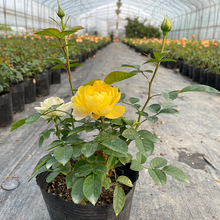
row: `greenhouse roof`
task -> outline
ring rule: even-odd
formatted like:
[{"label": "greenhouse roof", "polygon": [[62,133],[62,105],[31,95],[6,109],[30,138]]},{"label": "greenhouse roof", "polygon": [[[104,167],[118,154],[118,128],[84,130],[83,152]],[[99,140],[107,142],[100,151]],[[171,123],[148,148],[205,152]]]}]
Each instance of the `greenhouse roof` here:
[{"label": "greenhouse roof", "polygon": [[[212,6],[219,3],[219,0],[165,0],[167,1],[161,0],[121,0],[122,4],[120,9],[121,13],[128,16],[132,13],[137,16],[141,14],[146,16],[150,20],[160,21],[167,15],[172,18],[198,10]],[[117,0],[60,0],[60,4],[64,11],[73,18],[79,17],[88,14],[95,12],[97,17],[105,18],[115,14]],[[53,0],[34,0],[49,7],[57,10],[57,1]],[[106,13],[105,8],[108,8],[108,13]]]}]

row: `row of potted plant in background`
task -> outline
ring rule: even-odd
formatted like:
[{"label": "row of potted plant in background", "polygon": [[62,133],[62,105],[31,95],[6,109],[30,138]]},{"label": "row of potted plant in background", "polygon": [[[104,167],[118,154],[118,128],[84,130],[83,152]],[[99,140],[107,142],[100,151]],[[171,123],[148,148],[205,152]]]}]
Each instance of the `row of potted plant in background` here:
[{"label": "row of potted plant in background", "polygon": [[[176,40],[170,39],[166,40],[166,47],[169,52],[168,57],[176,60],[177,62],[173,62],[167,61],[162,63],[163,66],[172,69],[179,68],[180,73],[191,78],[196,82],[203,84],[208,85],[220,90],[220,43],[214,39],[210,41],[208,40],[196,40],[193,34],[191,39],[182,38],[181,40]],[[133,48],[138,52],[144,55],[147,54],[154,58],[153,52],[157,52],[161,46],[162,42],[162,39],[150,38],[152,39],[139,39],[125,38],[121,41]]]},{"label": "row of potted plant in background", "polygon": [[[42,36],[40,37],[34,34],[22,36],[21,35],[4,37],[0,38],[1,43],[0,68],[0,127],[9,125],[13,119],[13,112],[20,112],[24,110],[24,105],[35,101],[37,96],[44,96],[49,95],[50,84],[55,84],[60,83],[61,79],[62,66],[59,62],[59,59],[44,59],[47,57],[58,56],[61,60],[65,58],[60,56],[59,48],[56,46],[54,37]],[[75,34],[68,37],[70,49],[69,53],[71,65],[71,71],[75,70],[74,69],[88,58],[93,57],[98,49],[100,49],[110,43],[110,38],[95,36],[90,36],[87,34],[80,36]],[[45,49],[48,44],[52,46],[46,49]],[[65,42],[62,42],[65,46]]]}]

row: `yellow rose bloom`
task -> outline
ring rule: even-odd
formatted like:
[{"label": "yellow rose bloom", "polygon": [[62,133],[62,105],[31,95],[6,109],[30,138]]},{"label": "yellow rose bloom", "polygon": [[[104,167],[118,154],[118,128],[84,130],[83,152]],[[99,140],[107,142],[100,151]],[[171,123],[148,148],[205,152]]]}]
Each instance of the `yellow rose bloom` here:
[{"label": "yellow rose bloom", "polygon": [[122,93],[118,92],[118,88],[117,87],[113,87],[109,85],[102,81],[98,80],[92,85],[94,86],[89,85],[85,86],[80,86],[76,94],[71,99],[72,102],[71,106],[73,109],[73,114],[76,120],[79,120],[88,116],[89,116],[94,119],[97,119],[102,116],[105,116],[106,118],[113,119],[117,118],[123,115],[125,111],[125,107],[121,105],[116,105],[116,103],[120,100],[121,94]]},{"label": "yellow rose bloom", "polygon": [[60,103],[60,106],[55,109],[57,110],[51,111],[53,110],[49,110],[48,113],[43,114],[45,115],[40,116],[45,119],[49,119],[53,117],[54,116],[64,116],[65,114],[64,112],[69,110],[71,107],[71,102],[64,104],[64,100],[58,97],[50,97],[46,99],[45,98],[44,102],[40,102],[41,107],[35,107],[35,110],[40,113],[42,114],[47,111],[50,107],[54,105],[59,105]]}]

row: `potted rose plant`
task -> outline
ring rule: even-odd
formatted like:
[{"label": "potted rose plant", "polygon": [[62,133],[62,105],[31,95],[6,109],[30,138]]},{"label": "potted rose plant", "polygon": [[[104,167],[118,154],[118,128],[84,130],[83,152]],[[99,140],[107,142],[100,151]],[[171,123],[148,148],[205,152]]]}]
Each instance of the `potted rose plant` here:
[{"label": "potted rose plant", "polygon": [[[138,177],[138,172],[146,168],[149,174],[158,185],[166,185],[167,174],[184,183],[189,183],[187,175],[178,168],[167,164],[167,159],[160,157],[156,157],[149,162],[150,166],[146,165],[147,158],[154,152],[154,144],[161,141],[149,131],[140,129],[140,125],[146,121],[157,122],[159,114],[178,114],[177,106],[171,103],[180,93],[193,91],[218,93],[218,91],[210,87],[201,85],[188,86],[180,90],[162,92],[161,94],[152,94],[152,85],[158,69],[161,62],[173,60],[164,57],[168,54],[164,50],[166,36],[171,28],[171,21],[166,17],[161,26],[163,33],[163,40],[161,52],[154,52],[154,58],[147,60],[144,64],[152,62],[156,63],[155,71],[143,69],[143,66],[126,64],[121,66],[134,68],[131,72],[114,71],[107,75],[104,80],[96,79],[82,85],[76,90],[72,86],[70,67],[74,65],[69,58],[68,44],[66,36],[83,28],[78,26],[70,30],[65,30],[65,25],[63,21],[64,13],[59,5],[58,15],[61,21],[61,30],[50,28],[36,33],[41,35],[52,36],[58,40],[65,56],[65,61],[56,58],[52,59],[67,70],[72,96],[70,102],[66,103],[58,97],[51,97],[40,103],[40,107],[35,108],[37,112],[15,123],[10,130],[14,130],[24,124],[29,125],[42,118],[48,122],[54,122],[54,128],[42,131],[39,141],[39,147],[42,147],[44,140],[48,139],[50,135],[55,135],[55,139],[46,148],[47,154],[41,158],[32,174],[32,178],[37,176],[37,182],[40,187],[50,215],[51,219],[129,219],[129,215],[135,183]],[[125,101],[125,97],[113,83],[132,77],[141,73],[148,83],[146,99],[143,106],[139,105],[140,98],[132,97]],[[137,110],[137,119],[128,119],[123,116],[126,108],[118,102],[126,103]],[[135,143],[138,150],[135,158],[127,152],[131,142]],[[157,95],[165,100],[162,105],[157,103],[148,105]],[[91,134],[89,140],[84,140],[82,133]],[[60,195],[53,195],[55,193]]]}]

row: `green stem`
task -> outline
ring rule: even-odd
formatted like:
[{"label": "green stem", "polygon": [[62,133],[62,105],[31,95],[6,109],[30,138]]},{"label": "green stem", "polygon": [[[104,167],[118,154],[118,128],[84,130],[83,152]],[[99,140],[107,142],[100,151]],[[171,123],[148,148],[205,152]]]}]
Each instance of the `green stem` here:
[{"label": "green stem", "polygon": [[[148,93],[148,97],[142,109],[139,114],[138,121],[139,122],[140,122],[141,118],[142,115],[150,100],[153,96],[151,96],[151,90],[153,81],[155,77],[160,64],[160,62],[157,62],[156,65],[153,75],[149,83]],[[165,44],[166,36],[165,34],[163,37],[163,41],[161,51],[161,53],[163,53]],[[140,125],[140,123],[138,123],[136,126],[136,131]]]}]

